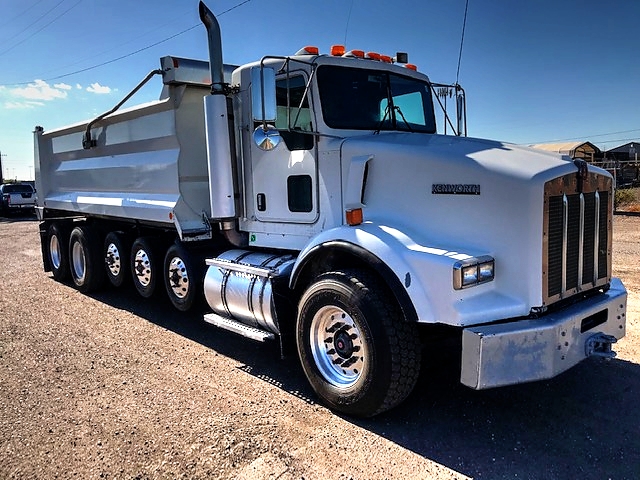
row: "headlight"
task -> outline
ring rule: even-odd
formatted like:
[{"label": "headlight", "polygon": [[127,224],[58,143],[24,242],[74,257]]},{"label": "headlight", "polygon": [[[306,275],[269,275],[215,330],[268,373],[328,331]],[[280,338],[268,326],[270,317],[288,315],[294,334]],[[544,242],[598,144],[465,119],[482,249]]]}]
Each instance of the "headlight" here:
[{"label": "headlight", "polygon": [[474,257],[461,261],[455,263],[453,269],[453,287],[457,290],[488,282],[493,280],[495,275],[495,260],[490,256],[482,256],[478,257]]}]

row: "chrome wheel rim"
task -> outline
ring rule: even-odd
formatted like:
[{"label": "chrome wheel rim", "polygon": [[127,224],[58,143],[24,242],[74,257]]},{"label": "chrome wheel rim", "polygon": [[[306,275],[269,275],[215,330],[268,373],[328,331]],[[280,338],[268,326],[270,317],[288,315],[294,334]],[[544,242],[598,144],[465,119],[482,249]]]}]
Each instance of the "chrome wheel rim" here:
[{"label": "chrome wheel rim", "polygon": [[318,310],[312,319],[310,333],[310,341],[313,358],[320,373],[326,381],[338,388],[348,388],[352,386],[359,380],[366,365],[366,345],[363,341],[361,331],[348,313],[338,306],[325,306]]},{"label": "chrome wheel rim", "polygon": [[139,249],[136,253],[134,259],[134,270],[136,277],[138,281],[143,287],[147,287],[151,282],[151,275],[150,260],[148,255],[145,250]]},{"label": "chrome wheel rim", "polygon": [[78,283],[82,284],[84,282],[86,271],[86,261],[85,257],[84,250],[79,242],[74,242],[72,249],[72,264],[74,276]]},{"label": "chrome wheel rim", "polygon": [[106,255],[106,261],[108,270],[112,276],[117,277],[120,273],[122,267],[120,255],[119,251],[117,247],[114,243],[110,243],[107,248]]},{"label": "chrome wheel rim", "polygon": [[60,243],[57,235],[52,235],[50,239],[50,243],[49,247],[50,257],[51,262],[54,269],[59,269],[61,265],[61,256]]},{"label": "chrome wheel rim", "polygon": [[170,262],[168,272],[169,284],[174,295],[179,299],[183,299],[188,295],[189,289],[189,279],[186,266],[182,259],[178,257],[173,257]]}]

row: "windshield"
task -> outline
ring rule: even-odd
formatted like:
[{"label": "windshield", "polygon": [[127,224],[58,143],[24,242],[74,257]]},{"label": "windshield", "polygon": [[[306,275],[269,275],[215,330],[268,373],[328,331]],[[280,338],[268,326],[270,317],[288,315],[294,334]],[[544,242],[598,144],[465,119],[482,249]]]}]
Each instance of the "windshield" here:
[{"label": "windshield", "polygon": [[432,101],[429,86],[426,82],[384,71],[342,67],[325,65],[318,68],[318,83],[324,121],[330,128],[368,130],[393,130],[435,133],[436,129]]}]

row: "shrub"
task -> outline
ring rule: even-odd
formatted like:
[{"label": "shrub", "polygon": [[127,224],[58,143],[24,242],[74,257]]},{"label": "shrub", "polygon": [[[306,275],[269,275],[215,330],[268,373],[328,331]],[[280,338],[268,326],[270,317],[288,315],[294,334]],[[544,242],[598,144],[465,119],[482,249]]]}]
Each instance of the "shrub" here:
[{"label": "shrub", "polygon": [[614,204],[614,209],[618,210],[617,209],[622,206],[629,205],[637,201],[636,197],[636,193],[634,189],[619,189],[615,191]]}]

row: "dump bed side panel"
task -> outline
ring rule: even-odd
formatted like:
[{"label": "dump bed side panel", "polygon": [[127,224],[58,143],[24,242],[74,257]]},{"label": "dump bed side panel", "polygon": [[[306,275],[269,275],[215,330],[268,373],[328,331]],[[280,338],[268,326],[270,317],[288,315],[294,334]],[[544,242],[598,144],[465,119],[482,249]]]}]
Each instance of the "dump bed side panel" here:
[{"label": "dump bed side panel", "polygon": [[170,90],[167,98],[116,113],[99,122],[92,130],[92,137],[96,140],[97,146],[86,151],[82,147],[82,138],[87,122],[44,133],[36,133],[36,172],[40,207],[77,213],[99,215],[158,223],[170,226],[175,224],[179,232],[186,235],[202,233],[208,228],[202,216],[209,218],[209,190],[204,128],[203,96],[208,93],[208,88],[199,86],[178,85],[165,87]]}]

